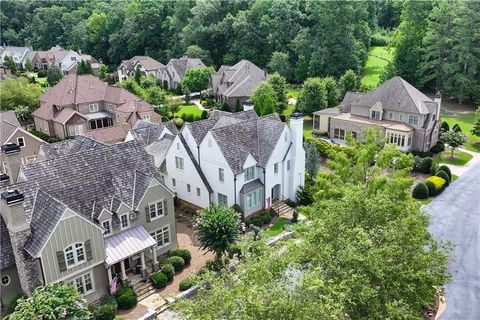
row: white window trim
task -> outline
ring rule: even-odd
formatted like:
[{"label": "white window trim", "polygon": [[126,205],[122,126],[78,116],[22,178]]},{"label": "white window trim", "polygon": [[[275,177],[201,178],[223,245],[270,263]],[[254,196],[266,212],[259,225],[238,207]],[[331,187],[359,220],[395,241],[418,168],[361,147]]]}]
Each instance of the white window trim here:
[{"label": "white window trim", "polygon": [[176,188],[176,179],[174,178],[172,178],[172,187],[175,188]]},{"label": "white window trim", "polygon": [[[21,147],[19,148],[24,148],[26,145],[26,141],[24,137],[22,136],[23,137],[18,137],[17,140],[17,145]],[[22,139],[23,141],[23,146],[20,146],[19,139]]]},{"label": "white window trim", "polygon": [[[112,223],[111,219],[106,220],[102,221],[102,229],[103,227],[105,231],[104,235],[111,235],[112,233]],[[109,231],[108,233],[104,226],[105,222],[106,224],[108,221],[110,233]]]},{"label": "white window trim", "polygon": [[199,198],[201,195],[201,190],[198,186],[196,189],[196,194]]},{"label": "white window trim", "polygon": [[[63,250],[65,259],[66,267],[67,265],[67,270],[73,268],[82,264],[86,262],[87,260],[85,246],[86,245],[82,242],[78,242],[71,244],[68,246]],[[74,260],[74,264],[70,265],[68,263],[67,253],[67,249],[69,248],[72,247],[73,258]],[[81,247],[83,251],[83,260],[78,260],[78,257],[77,250],[81,248],[76,248],[77,243],[82,245]]]},{"label": "white window trim", "polygon": [[93,113],[94,112],[98,112],[99,110],[99,108],[98,103],[91,103],[93,104],[89,104],[89,112]]},{"label": "white window trim", "polygon": [[225,181],[225,170],[222,168],[218,168],[218,178],[220,183],[224,183]]},{"label": "white window trim", "polygon": [[279,163],[277,162],[278,163],[274,163],[273,168],[274,173],[276,176],[279,172]]},{"label": "white window trim", "polygon": [[[130,225],[129,214],[127,213],[123,213],[125,214],[120,215],[120,222],[121,230],[124,230],[130,227]],[[125,227],[123,226],[122,219],[123,216],[126,216],[127,218],[127,226]]]},{"label": "white window trim", "polygon": [[[184,161],[182,157],[176,156],[175,157],[175,165],[177,170],[179,170],[183,171],[184,169]],[[181,166],[178,165],[181,164]],[[177,161],[178,158],[178,163]]]},{"label": "white window trim", "polygon": [[191,188],[192,190],[191,185],[191,184],[187,184],[187,193],[191,194]]},{"label": "white window trim", "polygon": [[[85,296],[94,292],[95,290],[95,286],[94,279],[92,271],[91,271],[84,274],[79,277],[74,278],[71,282],[74,287],[77,291],[77,292],[83,296]],[[92,289],[87,291],[86,289],[86,285],[85,276],[89,274],[92,287]],[[78,290],[77,284],[76,281],[77,279],[81,279],[84,292],[85,293],[80,293]]]},{"label": "white window trim", "polygon": [[[1,280],[1,285],[5,287],[9,285],[11,281],[11,279],[9,275],[2,275]],[[4,284],[3,280],[6,276],[7,280],[6,284],[5,282]]]},{"label": "white window trim", "polygon": [[[245,169],[245,182],[248,181],[254,180],[256,177],[255,171],[256,167],[255,166],[251,166]],[[251,170],[252,174],[253,175],[249,176],[248,171]]]},{"label": "white window trim", "polygon": [[[150,234],[155,240],[156,241],[155,248],[157,249],[162,248],[169,245],[171,243],[171,239],[170,224],[168,224],[158,229],[151,231]],[[165,228],[168,232],[168,242],[164,242],[161,246],[158,246],[157,233],[161,230],[162,242],[163,240],[165,230],[164,230]]]},{"label": "white window trim", "polygon": [[[148,205],[149,209],[150,221],[153,221],[160,218],[165,216],[164,205],[163,203],[164,199],[161,200],[149,203]],[[152,217],[151,206],[155,206],[155,217]],[[158,214],[159,206],[158,208],[159,203],[161,205],[162,213],[161,215]]]},{"label": "white window trim", "polygon": [[143,121],[150,122],[150,114],[144,114],[143,117]]}]

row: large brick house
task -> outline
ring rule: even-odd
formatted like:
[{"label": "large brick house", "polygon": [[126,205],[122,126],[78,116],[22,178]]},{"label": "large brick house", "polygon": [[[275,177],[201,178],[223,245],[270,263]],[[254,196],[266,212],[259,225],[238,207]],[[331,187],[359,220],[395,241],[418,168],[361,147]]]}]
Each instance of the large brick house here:
[{"label": "large brick house", "polygon": [[[328,112],[320,111],[314,113],[314,132],[328,131],[330,138],[344,141],[347,133],[351,133],[354,138],[362,138],[365,128],[375,126],[379,128],[388,143],[395,144],[402,151],[414,150],[427,151],[437,142],[440,124],[439,120],[441,103],[441,97],[437,96],[433,101],[399,76],[390,79],[374,90],[368,93],[347,92],[341,104],[340,111]],[[327,117],[327,125],[322,125]]]},{"label": "large brick house", "polygon": [[40,97],[40,106],[33,114],[36,129],[49,135],[62,139],[83,134],[89,134],[107,143],[123,141],[127,132],[140,119],[157,123],[161,123],[161,116],[154,112],[153,106],[145,102],[125,89],[108,85],[99,79],[91,75],[77,75],[73,74],[67,76],[56,85]]}]

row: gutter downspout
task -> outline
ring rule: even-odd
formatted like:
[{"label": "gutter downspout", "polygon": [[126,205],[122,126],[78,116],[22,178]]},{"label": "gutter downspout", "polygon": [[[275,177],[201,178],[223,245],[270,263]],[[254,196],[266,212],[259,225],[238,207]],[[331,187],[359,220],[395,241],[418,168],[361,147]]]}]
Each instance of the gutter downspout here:
[{"label": "gutter downspout", "polygon": [[198,162],[199,167],[200,165],[200,149],[198,144],[197,146],[197,150]]},{"label": "gutter downspout", "polygon": [[235,173],[234,178],[234,203],[237,204],[237,191],[235,190],[237,190],[236,186],[237,176]]},{"label": "gutter downspout", "polygon": [[267,197],[266,190],[266,170],[267,169],[263,168],[264,184],[264,198],[263,207],[265,210],[266,199],[267,199],[266,195]]}]

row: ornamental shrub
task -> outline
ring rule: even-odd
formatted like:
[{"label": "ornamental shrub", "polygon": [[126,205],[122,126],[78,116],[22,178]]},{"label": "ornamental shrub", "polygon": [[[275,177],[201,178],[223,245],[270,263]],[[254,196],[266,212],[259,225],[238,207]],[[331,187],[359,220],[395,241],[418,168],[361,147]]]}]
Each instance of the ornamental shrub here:
[{"label": "ornamental shrub", "polygon": [[437,154],[445,150],[445,146],[444,142],[443,142],[439,140],[430,150],[430,152]]},{"label": "ornamental shrub", "polygon": [[[445,179],[442,178],[437,176],[432,176],[426,179],[426,183],[432,183],[435,187],[435,194],[438,194],[439,190],[441,190],[444,186],[446,182]],[[427,186],[428,188],[428,185]]]},{"label": "ornamental shrub", "polygon": [[169,256],[165,261],[166,264],[170,264],[174,267],[175,271],[176,272],[181,271],[185,265],[185,261],[182,257],[178,256]]},{"label": "ornamental shrub", "polygon": [[222,270],[223,266],[222,262],[219,260],[209,260],[208,262],[207,260],[206,266],[207,270],[214,272],[219,272]]},{"label": "ornamental shrub", "polygon": [[430,170],[430,175],[435,176],[438,169],[438,164],[434,163],[433,163]]},{"label": "ornamental shrub", "polygon": [[137,295],[133,289],[134,288],[128,287],[122,287],[116,292],[114,296],[116,301],[118,305],[118,308],[122,310],[126,310],[130,309],[137,304]]},{"label": "ornamental shrub", "polygon": [[443,171],[447,173],[449,177],[449,181],[451,181],[452,174],[450,169],[449,167],[445,165],[442,165],[438,167],[437,171],[439,170]]},{"label": "ornamental shrub", "polygon": [[420,162],[419,167],[419,171],[422,173],[428,174],[429,173],[433,163],[433,159],[430,157],[424,157]]},{"label": "ornamental shrub", "polygon": [[175,271],[174,267],[170,264],[165,264],[161,267],[160,271],[164,273],[167,276],[168,280],[169,281],[170,281],[174,278],[175,272]]},{"label": "ornamental shrub", "polygon": [[452,131],[457,132],[462,132],[461,127],[457,124],[456,124],[452,127]]},{"label": "ornamental shrub", "polygon": [[46,70],[40,70],[37,72],[37,76],[40,78],[42,78],[47,77],[48,71]]},{"label": "ornamental shrub", "polygon": [[427,187],[424,182],[419,182],[421,183],[416,184],[412,192],[412,197],[416,199],[427,199],[429,195],[429,192]]},{"label": "ornamental shrub", "polygon": [[231,244],[228,249],[228,254],[230,259],[231,259],[235,256],[237,256],[237,258],[240,258],[242,256],[242,252],[241,247],[237,244]]},{"label": "ornamental shrub", "polygon": [[427,179],[425,182],[425,186],[426,185],[428,189],[428,193],[430,197],[432,197],[436,195],[436,193],[437,189],[435,184],[431,181]]},{"label": "ornamental shrub", "polygon": [[192,279],[188,278],[181,280],[179,284],[179,290],[181,291],[185,291],[189,289],[194,286],[194,281]]},{"label": "ornamental shrub", "polygon": [[243,209],[236,203],[232,205],[232,209],[237,213],[239,213],[242,218],[243,221],[244,219],[244,213]]},{"label": "ornamental shrub", "polygon": [[177,127],[177,128],[181,128],[183,126],[184,122],[184,120],[180,118],[174,118],[173,121]]},{"label": "ornamental shrub", "polygon": [[114,320],[117,309],[115,305],[111,304],[103,304],[94,308],[93,315],[93,319],[96,320]]},{"label": "ornamental shrub", "polygon": [[169,251],[168,255],[169,257],[173,256],[177,256],[182,257],[186,265],[190,264],[191,258],[191,254],[187,249],[183,249],[177,248],[178,249],[173,249]]},{"label": "ornamental shrub", "polygon": [[441,131],[446,132],[450,130],[449,124],[445,121],[443,121],[441,125]]},{"label": "ornamental shrub", "polygon": [[154,273],[153,273],[151,277],[152,283],[155,288],[160,289],[165,287],[169,281],[169,279],[167,275],[161,271],[159,271]]},{"label": "ornamental shrub", "polygon": [[448,186],[450,182],[449,176],[446,172],[442,170],[438,170],[436,174],[436,176],[441,178],[445,180],[445,186]]}]

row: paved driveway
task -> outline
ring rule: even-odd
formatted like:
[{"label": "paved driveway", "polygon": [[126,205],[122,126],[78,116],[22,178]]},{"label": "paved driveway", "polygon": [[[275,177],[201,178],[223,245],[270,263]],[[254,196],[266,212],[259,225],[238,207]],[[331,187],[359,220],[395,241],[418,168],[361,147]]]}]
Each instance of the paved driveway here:
[{"label": "paved driveway", "polygon": [[452,252],[453,260],[449,265],[449,270],[453,278],[446,288],[446,311],[440,316],[440,320],[480,320],[480,162],[473,166],[453,183],[440,195],[424,208],[431,218],[430,229],[431,233],[439,239],[452,242],[455,246]]}]

